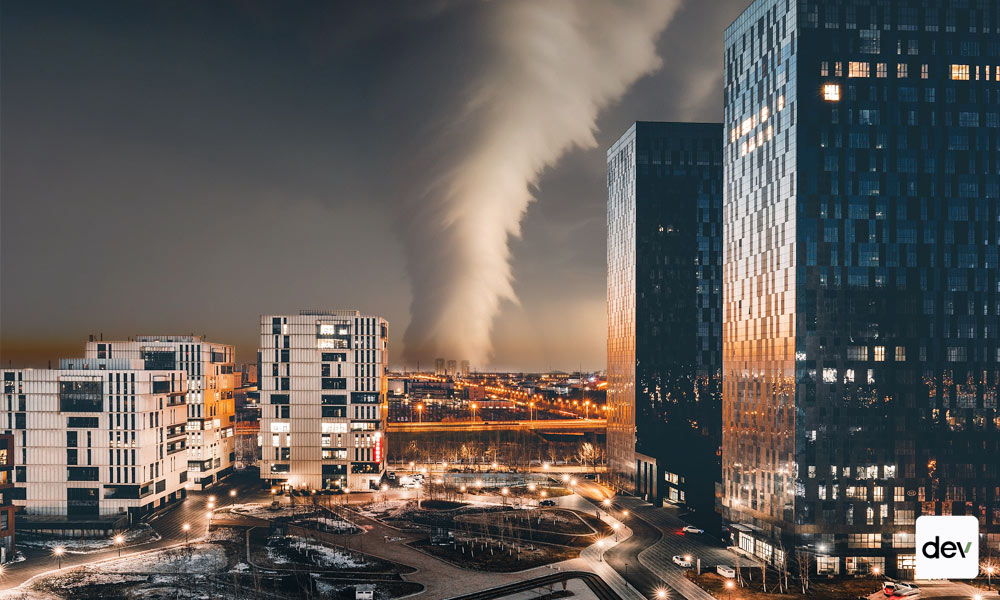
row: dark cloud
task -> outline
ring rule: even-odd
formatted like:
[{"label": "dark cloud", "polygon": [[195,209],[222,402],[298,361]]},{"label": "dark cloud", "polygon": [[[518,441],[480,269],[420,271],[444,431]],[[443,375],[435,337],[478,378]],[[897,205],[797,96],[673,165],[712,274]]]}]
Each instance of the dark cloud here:
[{"label": "dark cloud", "polygon": [[[2,5],[2,60],[0,164],[0,348],[4,361],[43,363],[47,348],[54,360],[96,331],[112,337],[164,331],[202,333],[237,344],[241,360],[254,360],[258,313],[325,307],[356,307],[385,315],[393,327],[393,362],[400,363],[402,334],[409,323],[414,236],[400,236],[398,205],[426,193],[428,153],[465,151],[461,133],[440,134],[475,82],[488,80],[482,69],[496,66],[494,3],[143,3],[7,2]],[[520,368],[604,367],[604,149],[634,120],[719,120],[722,31],[744,4],[720,1],[684,4],[657,42],[661,66],[598,114],[594,147],[572,150],[540,175],[511,251],[512,289],[520,304],[502,303],[492,332],[495,365]]]}]

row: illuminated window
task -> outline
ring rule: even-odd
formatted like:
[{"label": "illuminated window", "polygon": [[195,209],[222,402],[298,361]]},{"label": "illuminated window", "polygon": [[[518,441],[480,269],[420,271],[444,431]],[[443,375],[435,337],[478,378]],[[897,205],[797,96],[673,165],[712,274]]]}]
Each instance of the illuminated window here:
[{"label": "illuminated window", "polygon": [[842,62],[836,62],[835,65],[835,76],[839,77],[843,76],[843,71]]},{"label": "illuminated window", "polygon": [[769,125],[767,128],[767,135],[766,133],[767,140],[771,140],[773,136],[773,127]]},{"label": "illuminated window", "polygon": [[766,121],[769,115],[769,110],[767,106],[765,106],[761,109],[760,114],[760,122],[762,123]]},{"label": "illuminated window", "polygon": [[740,152],[741,156],[747,154],[748,145],[746,141],[744,141],[743,143],[742,141],[740,148]]},{"label": "illuminated window", "polygon": [[271,422],[271,433],[286,433],[290,431],[290,423],[284,422]]},{"label": "illuminated window", "polygon": [[929,75],[928,65],[926,64],[922,64],[921,67],[921,79],[928,79]]},{"label": "illuminated window", "polygon": [[865,62],[853,62],[849,62],[848,77],[851,78],[856,78],[869,77],[869,63]]},{"label": "illuminated window", "polygon": [[970,75],[969,65],[962,65],[953,64],[951,67],[951,80],[969,80],[969,73]]},{"label": "illuminated window", "polygon": [[828,61],[822,61],[820,71],[821,71],[820,75],[824,77],[829,76],[829,65]]},{"label": "illuminated window", "polygon": [[825,84],[823,89],[824,95],[824,100],[829,101],[840,101],[840,86],[837,84]]},{"label": "illuminated window", "polygon": [[876,77],[881,78],[887,78],[887,63],[877,63]]},{"label": "illuminated window", "polygon": [[895,351],[895,362],[906,362],[906,350],[904,346],[896,346]]},{"label": "illuminated window", "polygon": [[908,65],[905,63],[899,63],[897,66],[897,78],[908,78]]},{"label": "illuminated window", "polygon": [[[785,100],[783,95],[778,97],[777,106],[777,111],[781,112],[780,111],[784,108],[785,104]],[[1000,74],[1000,68],[998,68],[998,74]]]},{"label": "illuminated window", "polygon": [[877,362],[883,362],[885,358],[885,346],[874,346],[874,360]]},{"label": "illuminated window", "polygon": [[753,119],[745,119],[741,124],[740,131],[740,135],[745,135],[749,133],[752,128],[753,124]]}]

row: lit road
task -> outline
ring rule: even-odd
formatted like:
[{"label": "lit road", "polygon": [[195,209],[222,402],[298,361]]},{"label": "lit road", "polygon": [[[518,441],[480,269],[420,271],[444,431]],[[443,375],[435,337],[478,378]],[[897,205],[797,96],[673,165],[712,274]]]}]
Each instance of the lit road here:
[{"label": "lit road", "polygon": [[509,430],[526,430],[550,432],[602,432],[606,430],[607,424],[605,419],[556,419],[548,420],[490,421],[469,421],[388,423],[387,433],[459,432],[475,432]]}]

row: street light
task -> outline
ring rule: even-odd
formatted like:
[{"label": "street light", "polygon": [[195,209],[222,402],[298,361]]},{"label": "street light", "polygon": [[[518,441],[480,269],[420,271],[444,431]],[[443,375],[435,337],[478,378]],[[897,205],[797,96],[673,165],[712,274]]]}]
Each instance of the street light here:
[{"label": "street light", "polygon": [[114,543],[118,548],[119,558],[122,554],[122,547],[124,543],[124,536],[120,534],[114,536]]},{"label": "street light", "polygon": [[235,498],[237,494],[237,492],[235,489],[231,489],[229,493],[230,497]]},{"label": "street light", "polygon": [[620,523],[616,522],[614,523],[613,524],[613,528],[615,532],[615,537],[616,543],[618,540],[618,534],[620,526]]},{"label": "street light", "polygon": [[732,590],[734,586],[734,584],[731,580],[726,582],[726,586],[725,586],[728,591],[729,599],[731,600],[732,596]]},{"label": "street light", "polygon": [[189,542],[189,538],[190,524],[185,522],[182,526],[182,528],[185,533],[185,545],[188,546]]},{"label": "street light", "polygon": [[65,552],[65,547],[59,546],[53,549],[53,553],[56,557],[58,562],[58,568],[61,569],[62,558]]},{"label": "street light", "polygon": [[658,588],[656,591],[656,597],[660,599],[666,598],[667,592],[666,594],[666,590],[662,588]]},{"label": "street light", "polygon": [[602,563],[604,559],[604,557],[603,559],[604,554],[603,550],[605,543],[603,539],[601,539],[597,541],[597,545],[599,549],[599,559]]}]

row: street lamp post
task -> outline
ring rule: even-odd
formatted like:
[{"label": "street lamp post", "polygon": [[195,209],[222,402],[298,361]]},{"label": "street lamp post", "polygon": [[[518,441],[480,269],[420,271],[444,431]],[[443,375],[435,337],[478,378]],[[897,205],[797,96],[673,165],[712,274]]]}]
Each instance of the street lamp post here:
[{"label": "street lamp post", "polygon": [[58,563],[58,568],[61,569],[62,558],[65,552],[65,548],[61,546],[54,548],[53,552],[57,559]]},{"label": "street lamp post", "polygon": [[734,584],[731,580],[726,582],[726,587],[728,591],[728,594],[729,600],[731,600],[732,596],[732,590],[734,586]]},{"label": "street lamp post", "polygon": [[189,539],[190,525],[189,523],[185,523],[181,526],[185,534],[185,542],[186,548],[189,544]]},{"label": "street lamp post", "polygon": [[120,534],[116,534],[114,538],[114,542],[118,549],[118,554],[120,558],[122,555],[122,547],[124,543],[124,536]]}]

